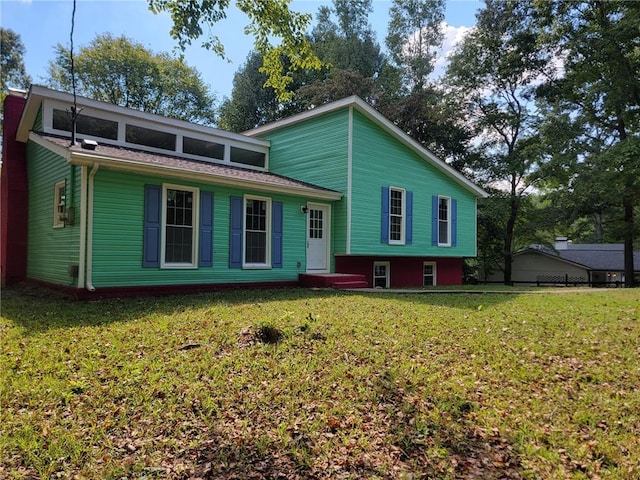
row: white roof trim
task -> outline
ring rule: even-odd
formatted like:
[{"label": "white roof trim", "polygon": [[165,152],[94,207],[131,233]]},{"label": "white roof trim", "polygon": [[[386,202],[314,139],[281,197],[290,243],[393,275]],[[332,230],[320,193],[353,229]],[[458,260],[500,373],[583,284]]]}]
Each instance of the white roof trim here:
[{"label": "white roof trim", "polygon": [[[201,134],[212,135],[223,139],[234,140],[242,143],[266,147],[270,147],[270,142],[265,140],[253,138],[245,135],[229,132],[212,127],[200,125],[186,121],[166,117],[91,99],[78,95],[77,100],[78,105],[98,110],[108,111],[114,114],[136,119],[143,122],[163,125],[185,131],[197,132]],[[43,99],[50,99],[73,104],[73,98],[71,94],[32,84],[27,97],[27,103],[18,127],[17,140],[25,143],[28,137],[28,132],[32,127]]]},{"label": "white roof trim", "polygon": [[65,160],[70,161],[70,151],[66,148],[60,146],[50,142],[36,133],[30,132],[29,133],[28,139],[41,146],[64,158]]},{"label": "white roof trim", "polygon": [[395,125],[366,102],[357,96],[351,96],[281,120],[274,122],[243,132],[246,136],[259,136],[331,112],[347,107],[352,106],[369,119],[385,130],[402,143],[413,150],[434,167],[451,177],[458,183],[479,197],[487,197],[488,193],[472,182],[459,172],[448,165],[434,154],[401,130]]}]

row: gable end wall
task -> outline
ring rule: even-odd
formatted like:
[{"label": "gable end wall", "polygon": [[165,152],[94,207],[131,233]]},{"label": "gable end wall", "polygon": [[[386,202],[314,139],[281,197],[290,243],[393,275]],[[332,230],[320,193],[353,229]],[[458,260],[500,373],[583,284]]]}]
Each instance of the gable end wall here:
[{"label": "gable end wall", "polygon": [[269,158],[269,170],[273,173],[284,175],[295,179],[341,192],[345,196],[340,200],[332,204],[332,253],[344,253],[346,248],[347,202],[346,198],[348,186],[347,176],[349,115],[348,109],[344,109],[310,119],[264,135],[271,143]]},{"label": "gable end wall", "polygon": [[[364,254],[443,257],[472,257],[476,255],[476,198],[467,190],[423,159],[419,155],[372,122],[359,112],[354,111],[353,153],[352,228],[351,254]],[[394,186],[413,192],[413,240],[411,245],[390,245],[381,243],[381,190],[383,186]],[[457,200],[457,245],[453,247],[442,247],[432,246],[431,240],[432,228],[431,215],[433,195],[448,196]]]}]

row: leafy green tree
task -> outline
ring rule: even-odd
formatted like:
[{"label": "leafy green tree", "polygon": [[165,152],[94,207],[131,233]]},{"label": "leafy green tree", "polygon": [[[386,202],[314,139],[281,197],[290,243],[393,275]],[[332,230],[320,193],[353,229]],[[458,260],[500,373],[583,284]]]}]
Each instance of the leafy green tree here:
[{"label": "leafy green tree", "polygon": [[[292,82],[289,86],[294,95],[286,100],[280,99],[275,91],[267,86],[267,76],[261,69],[261,55],[258,51],[250,54],[247,61],[235,75],[231,98],[224,101],[220,111],[220,126],[235,131],[241,131],[335,100],[351,95],[357,95],[373,103],[380,94],[382,81],[389,82],[393,75],[385,69],[388,65],[369,25],[368,16],[371,10],[371,0],[335,0],[331,6],[321,6],[318,11],[318,22],[309,37],[309,41],[325,66],[319,70],[309,69],[292,73]],[[286,57],[281,60],[286,66],[289,61]]]},{"label": "leafy green tree", "polygon": [[484,186],[500,187],[508,196],[507,215],[499,230],[502,241],[503,267],[505,284],[511,284],[511,269],[516,227],[524,200],[536,179],[534,175],[540,155],[535,123],[535,110],[531,102],[533,91],[539,77],[548,66],[547,59],[537,43],[537,37],[531,28],[530,1],[519,1],[487,0],[486,5],[478,14],[476,29],[468,35],[452,56],[447,73],[447,81],[454,95],[460,99],[464,106],[468,123],[474,134],[479,153],[469,165]]},{"label": "leafy green tree", "polygon": [[325,65],[323,69],[316,71],[307,71],[299,80],[301,87],[295,92],[299,102],[312,106],[329,102],[351,95],[357,95],[374,104],[382,92],[380,80],[387,80],[390,76],[390,72],[383,73],[388,67],[388,62],[380,47],[370,26],[368,17],[372,9],[371,0],[334,0],[332,6],[321,6],[318,11],[316,24],[309,38],[314,49]]},{"label": "leafy green tree", "polygon": [[[597,216],[612,215],[618,218],[620,225],[618,231],[625,245],[624,261],[626,286],[634,286],[633,243],[638,230],[635,219],[640,202],[640,49],[640,30],[638,26],[640,4],[636,2],[590,0],[537,3],[538,28],[543,34],[540,38],[562,63],[563,73],[539,88],[539,96],[546,101],[545,116],[547,125],[547,143],[565,144],[564,148],[548,152],[554,170],[560,179],[559,183],[573,196],[583,212]],[[553,128],[558,122],[561,118],[571,135]],[[562,170],[570,172],[570,176],[562,175]]]},{"label": "leafy green tree", "polygon": [[[166,53],[155,54],[142,45],[122,36],[116,38],[109,34],[103,34],[96,37],[89,45],[81,47],[78,53],[74,55],[74,67],[78,94],[122,106],[203,124],[213,124],[215,120],[215,97],[203,81],[198,71]],[[49,64],[49,74],[48,83],[51,87],[67,91],[72,89],[70,58],[70,51],[58,43],[55,58]]]},{"label": "leafy green tree", "polygon": [[26,50],[19,35],[10,29],[0,27],[0,108],[1,110],[8,87],[28,88],[31,82],[30,76],[26,73],[26,69],[24,63],[24,57]]},{"label": "leafy green tree", "polygon": [[394,0],[389,11],[390,17],[386,44],[391,54],[395,70],[400,78],[400,82],[385,90],[377,107],[401,129],[455,168],[463,168],[468,151],[467,145],[470,138],[469,131],[458,120],[461,113],[455,101],[451,101],[440,86],[429,81],[428,77],[433,70],[436,50],[440,47],[443,37],[441,23],[444,18],[444,0]]},{"label": "leafy green tree", "polygon": [[219,127],[234,132],[242,132],[299,112],[307,108],[295,101],[295,97],[290,100],[283,100],[279,99],[274,89],[264,86],[267,79],[266,75],[259,70],[262,63],[262,56],[256,52],[250,52],[245,63],[241,67],[234,76],[231,98],[225,98],[219,110]]},{"label": "leafy green tree", "polygon": [[386,43],[396,64],[403,70],[406,78],[412,89],[419,90],[427,83],[427,77],[433,70],[433,65],[437,50],[442,44],[443,37],[442,24],[444,17],[445,0],[394,0],[390,9],[390,18]]},{"label": "leafy green tree", "polygon": [[[254,37],[254,50],[260,54],[263,60],[260,72],[266,74],[267,78],[265,85],[273,88],[281,100],[291,99],[292,95],[287,89],[293,81],[292,72],[299,70],[318,69],[323,65],[313,51],[305,33],[311,19],[311,15],[298,13],[289,9],[290,0],[236,0],[235,6],[248,17],[249,21],[243,32]],[[194,40],[203,36],[205,31],[214,32],[216,23],[225,19],[231,0],[147,0],[149,7],[154,13],[167,12],[171,16],[173,23],[170,33],[178,42],[179,47],[183,49]],[[215,34],[211,33],[201,45],[224,57],[224,46]],[[280,39],[281,43],[275,46],[271,39]]]}]

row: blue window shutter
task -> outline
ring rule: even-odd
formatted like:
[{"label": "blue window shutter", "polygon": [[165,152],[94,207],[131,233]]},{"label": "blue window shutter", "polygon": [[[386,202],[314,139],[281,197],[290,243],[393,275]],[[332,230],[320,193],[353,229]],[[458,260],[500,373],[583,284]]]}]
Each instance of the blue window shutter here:
[{"label": "blue window shutter", "polygon": [[451,246],[455,247],[457,243],[457,200],[452,198],[451,203]]},{"label": "blue window shutter", "polygon": [[143,267],[160,267],[160,249],[161,227],[161,211],[162,193],[161,186],[157,185],[149,185],[145,185],[144,202],[144,219],[143,242]]},{"label": "blue window shutter", "polygon": [[381,243],[389,243],[389,187],[382,186],[382,197],[381,220]]},{"label": "blue window shutter", "polygon": [[271,262],[273,268],[282,268],[283,264],[283,206],[282,202],[272,202],[272,255]]},{"label": "blue window shutter", "polygon": [[439,217],[438,206],[439,208],[438,201],[438,195],[434,195],[432,198],[432,245],[437,247],[438,243],[438,221]]},{"label": "blue window shutter", "polygon": [[202,191],[200,195],[200,221],[199,244],[199,261],[198,265],[201,267],[211,267],[213,264],[213,193]]},{"label": "blue window shutter", "polygon": [[409,245],[412,244],[412,238],[413,216],[413,191],[406,191],[406,206],[405,210],[406,212],[405,235],[405,243]]},{"label": "blue window shutter", "polygon": [[242,253],[243,243],[242,239],[243,235],[243,201],[242,197],[231,196],[230,199],[230,241],[229,264],[229,268],[242,268]]}]

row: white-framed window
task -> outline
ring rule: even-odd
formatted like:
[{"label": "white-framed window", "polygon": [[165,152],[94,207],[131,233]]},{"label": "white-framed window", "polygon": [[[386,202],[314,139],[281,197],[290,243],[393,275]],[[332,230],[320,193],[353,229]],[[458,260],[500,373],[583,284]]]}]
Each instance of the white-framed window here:
[{"label": "white-framed window", "polygon": [[65,226],[66,204],[66,181],[64,180],[56,183],[54,187],[54,195],[53,228],[60,228]]},{"label": "white-framed window", "polygon": [[389,262],[374,262],[373,269],[373,288],[389,288],[390,284],[390,266]]},{"label": "white-framed window", "polygon": [[405,190],[400,188],[390,187],[389,190],[389,244],[405,244],[405,215],[406,211],[405,200],[406,195]]},{"label": "white-framed window", "polygon": [[199,188],[163,184],[162,241],[161,251],[162,255],[162,267],[169,268],[197,268],[197,239],[199,211]]},{"label": "white-framed window", "polygon": [[271,198],[247,195],[244,198],[244,239],[243,266],[250,268],[269,268],[271,265]]},{"label": "white-framed window", "polygon": [[423,262],[423,286],[437,286],[436,277],[436,262]]},{"label": "white-framed window", "polygon": [[440,196],[438,199],[438,246],[451,246],[451,198]]}]

